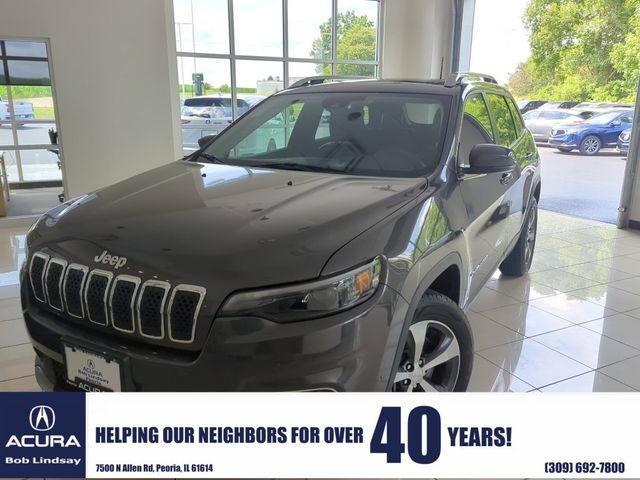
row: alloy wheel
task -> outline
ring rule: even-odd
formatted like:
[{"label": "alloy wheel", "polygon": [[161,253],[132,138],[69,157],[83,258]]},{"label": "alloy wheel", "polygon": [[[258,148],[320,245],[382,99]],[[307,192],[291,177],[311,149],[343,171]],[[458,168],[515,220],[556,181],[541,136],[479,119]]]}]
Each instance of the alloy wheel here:
[{"label": "alloy wheel", "polygon": [[525,247],[525,259],[526,265],[530,265],[532,258],[535,245],[536,237],[537,213],[537,209],[533,209],[529,217],[527,224]]},{"label": "alloy wheel", "polygon": [[598,152],[600,148],[600,141],[595,137],[588,137],[588,138],[584,140],[583,147],[584,151],[588,154],[594,154]]},{"label": "alloy wheel", "polygon": [[453,391],[456,385],[460,371],[460,346],[457,338],[453,331],[444,323],[434,320],[422,320],[410,326],[409,334],[394,381],[393,392],[440,392]]}]

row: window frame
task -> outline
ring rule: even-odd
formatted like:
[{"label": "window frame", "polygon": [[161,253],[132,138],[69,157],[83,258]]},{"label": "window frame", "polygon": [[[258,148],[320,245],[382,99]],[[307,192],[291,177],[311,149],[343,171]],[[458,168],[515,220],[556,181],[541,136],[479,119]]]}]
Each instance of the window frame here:
[{"label": "window frame", "polygon": [[[462,141],[463,126],[466,104],[471,98],[477,95],[481,98],[487,112],[491,126],[492,144],[496,144],[496,134],[494,121],[489,108],[485,95],[485,91],[481,89],[473,89],[466,94],[461,105],[461,109],[460,126],[458,134],[458,152]],[[469,167],[468,159],[462,159],[458,153],[456,154],[458,167]]]},{"label": "window frame", "polygon": [[[5,83],[1,84],[6,88],[7,96],[3,100],[9,108],[9,120],[0,120],[0,124],[8,124],[11,129],[13,144],[0,145],[0,151],[13,152],[15,156],[16,168],[18,176],[17,181],[10,181],[10,183],[28,184],[32,183],[37,184],[52,181],[60,181],[64,185],[65,180],[64,159],[64,152],[61,131],[57,116],[58,109],[54,75],[51,57],[51,46],[49,38],[33,37],[17,37],[9,35],[0,35],[0,68],[5,75]],[[49,75],[49,80],[54,113],[54,118],[48,119],[23,119],[17,120],[15,116],[14,99],[12,93],[12,87],[21,85],[12,83],[9,73],[8,64],[10,60],[21,60],[47,63]],[[49,180],[29,179],[25,180],[21,152],[26,151],[39,151],[41,150],[51,151],[57,149],[60,165],[61,181],[57,178]],[[18,127],[25,125],[53,125],[57,134],[57,144],[47,143],[23,143],[19,142]],[[19,41],[45,44],[47,57],[29,56],[20,56],[7,53],[5,42],[21,42]]]},{"label": "window frame", "polygon": [[[283,85],[285,89],[290,85],[289,63],[331,64],[331,75],[336,75],[338,65],[369,65],[373,67],[374,77],[379,74],[381,63],[381,46],[383,25],[382,20],[383,11],[382,0],[361,0],[365,2],[377,3],[375,60],[346,60],[337,58],[337,15],[339,11],[339,0],[331,0],[331,21],[332,25],[331,38],[331,58],[302,58],[289,56],[288,47],[288,6],[289,0],[280,0],[282,4],[282,56],[244,55],[236,54],[234,4],[234,0],[227,0],[227,16],[229,40],[229,53],[207,53],[197,51],[194,43],[194,52],[179,51],[176,44],[176,55],[178,60],[188,58],[203,58],[222,59],[230,61],[230,72],[232,104],[232,116],[234,120],[238,117],[237,106],[237,91],[236,62],[244,60],[261,61],[277,61],[283,63]],[[174,23],[178,28],[185,23]]]}]

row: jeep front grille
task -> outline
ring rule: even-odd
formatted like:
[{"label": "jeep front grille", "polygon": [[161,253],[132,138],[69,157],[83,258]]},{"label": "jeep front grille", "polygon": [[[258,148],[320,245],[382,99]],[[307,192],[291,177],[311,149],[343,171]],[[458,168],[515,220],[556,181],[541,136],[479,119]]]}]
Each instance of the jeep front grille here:
[{"label": "jeep front grille", "polygon": [[169,336],[172,341],[183,343],[189,343],[193,341],[195,330],[194,318],[196,313],[199,309],[204,297],[204,289],[188,285],[178,285],[174,289],[171,295],[169,309]]},{"label": "jeep front grille", "polygon": [[139,297],[137,306],[138,324],[140,334],[146,337],[160,339],[164,337],[164,318],[165,304],[170,287],[170,283],[152,280],[148,280],[143,285]]},{"label": "jeep front grille", "polygon": [[115,329],[125,332],[131,333],[135,331],[134,322],[134,302],[136,292],[140,283],[140,278],[123,275],[119,275],[115,280],[110,296],[111,318],[112,324]]},{"label": "jeep front grille", "polygon": [[94,270],[89,273],[87,285],[84,295],[89,320],[94,323],[106,326],[108,324],[107,305],[107,299],[109,287],[113,276],[110,272],[98,270]]},{"label": "jeep front grille", "polygon": [[165,338],[165,331],[172,342],[181,343],[193,343],[197,320],[206,292],[204,288],[192,285],[180,284],[173,287],[167,282],[155,280],[142,281],[139,277],[124,274],[115,276],[112,272],[98,269],[91,270],[86,266],[69,262],[59,257],[53,257],[37,251],[32,257],[28,272],[33,295],[36,300],[72,317],[129,334],[138,334],[144,337],[160,340]]},{"label": "jeep front grille", "polygon": [[76,264],[69,265],[65,274],[63,293],[67,311],[71,316],[82,319],[84,316],[84,305],[82,297],[82,294],[86,278],[88,272],[88,268],[84,266]]},{"label": "jeep front grille", "polygon": [[50,306],[56,310],[61,311],[63,310],[62,290],[62,280],[67,263],[64,259],[54,258],[49,261],[46,269],[45,278],[45,287],[47,300]]}]

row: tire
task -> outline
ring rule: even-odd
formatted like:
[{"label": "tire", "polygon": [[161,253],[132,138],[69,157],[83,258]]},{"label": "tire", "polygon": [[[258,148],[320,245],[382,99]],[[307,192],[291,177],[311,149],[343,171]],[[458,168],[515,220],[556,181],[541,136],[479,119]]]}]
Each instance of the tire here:
[{"label": "tire", "polygon": [[514,248],[499,266],[500,271],[505,275],[518,277],[527,273],[530,269],[534,253],[537,234],[537,224],[538,212],[536,199],[532,198],[530,207],[527,214],[523,227],[517,242]]},{"label": "tire", "polygon": [[[457,304],[442,294],[429,290],[420,301],[410,327],[400,361],[397,367],[391,390],[395,392],[423,392],[466,391],[473,367],[473,339],[470,326],[465,314]],[[415,357],[416,341],[420,342],[422,338],[421,355]],[[418,369],[413,366],[419,356]]]},{"label": "tire", "polygon": [[602,143],[598,136],[593,135],[589,135],[584,138],[580,144],[580,152],[584,155],[590,156],[595,155],[599,152],[602,147]]},{"label": "tire", "polygon": [[571,148],[565,147],[557,147],[557,150],[561,152],[566,153],[570,152],[574,149]]}]

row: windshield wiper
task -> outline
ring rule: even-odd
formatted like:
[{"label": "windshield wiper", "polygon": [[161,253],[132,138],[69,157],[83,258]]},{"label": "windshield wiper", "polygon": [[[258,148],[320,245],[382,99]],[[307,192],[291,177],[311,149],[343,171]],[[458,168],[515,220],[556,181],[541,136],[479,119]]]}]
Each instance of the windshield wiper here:
[{"label": "windshield wiper", "polygon": [[191,161],[195,161],[200,158],[204,159],[210,163],[221,164],[225,164],[225,162],[213,155],[203,152],[195,152],[195,153],[191,155],[191,156],[187,158]]},{"label": "windshield wiper", "polygon": [[268,168],[290,170],[294,170],[312,172],[323,172],[344,173],[343,169],[337,169],[329,167],[320,166],[303,164],[288,162],[273,162],[271,163],[255,163],[250,165],[251,167],[258,168]]}]

